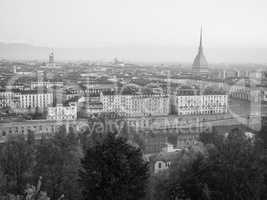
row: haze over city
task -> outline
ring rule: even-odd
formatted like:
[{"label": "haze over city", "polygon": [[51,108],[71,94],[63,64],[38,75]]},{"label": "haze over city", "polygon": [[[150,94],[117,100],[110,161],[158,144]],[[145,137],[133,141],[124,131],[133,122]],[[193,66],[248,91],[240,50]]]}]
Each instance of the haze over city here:
[{"label": "haze over city", "polygon": [[0,58],[42,59],[46,58],[43,52],[37,53],[41,51],[39,47],[47,47],[43,51],[47,53],[53,48],[57,53],[57,59],[86,59],[107,60],[116,57],[129,61],[186,62],[191,62],[197,50],[200,26],[203,25],[203,40],[205,51],[210,62],[243,62],[267,63],[267,29],[265,25],[267,21],[266,1],[262,0],[254,1],[243,0],[229,1],[208,0],[198,1],[150,0],[140,1],[121,0],[107,1],[102,0],[96,1],[75,0],[65,1],[13,0],[0,0],[0,41],[4,43],[20,43],[37,46],[31,51],[24,47],[15,47],[0,43]]},{"label": "haze over city", "polygon": [[267,0],[81,0],[0,0],[0,200],[267,200],[267,22]]}]

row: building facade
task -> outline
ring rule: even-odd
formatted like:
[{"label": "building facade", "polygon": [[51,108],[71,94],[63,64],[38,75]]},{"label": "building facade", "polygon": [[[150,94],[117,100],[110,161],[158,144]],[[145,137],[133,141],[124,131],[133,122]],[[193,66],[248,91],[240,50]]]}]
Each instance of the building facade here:
[{"label": "building facade", "polygon": [[175,106],[177,110],[177,114],[180,115],[193,115],[218,114],[222,114],[227,113],[228,109],[228,95],[215,95],[210,94],[212,95],[197,95],[179,96],[175,96]]},{"label": "building facade", "polygon": [[120,113],[125,117],[148,116],[160,116],[169,115],[171,106],[172,104],[174,107],[176,115],[192,115],[219,114],[223,114],[228,112],[228,95],[224,94],[217,94],[193,95],[172,95],[172,96],[156,94],[150,95],[116,95],[118,94],[110,95],[106,95],[101,92],[100,100],[103,104],[103,112],[115,112]]},{"label": "building facade", "polygon": [[54,87],[63,87],[64,83],[62,82],[55,82],[43,81],[40,81],[36,82],[31,82],[30,88],[33,90],[33,89],[40,88],[44,88],[48,89]]},{"label": "building facade", "polygon": [[119,113],[123,116],[127,117],[144,116],[153,116],[168,115],[169,113],[169,97],[166,95],[153,94],[147,95],[133,95],[115,94],[111,94],[101,93],[100,96],[100,100],[103,104],[103,112],[114,112]]},{"label": "building facade", "polygon": [[42,110],[53,104],[53,94],[49,92],[42,91],[42,92],[34,90],[32,91],[22,91],[15,94],[19,101],[18,109],[35,109],[37,108]]},{"label": "building facade", "polygon": [[48,107],[47,114],[47,119],[50,120],[76,120],[77,118],[77,107],[75,103],[70,103],[70,105],[68,106],[64,106],[61,104],[57,105],[54,107]]},{"label": "building facade", "polygon": [[6,108],[11,107],[11,108],[17,105],[19,101],[18,102],[18,98],[16,98],[15,93],[10,90],[1,90],[0,93],[0,108]]}]

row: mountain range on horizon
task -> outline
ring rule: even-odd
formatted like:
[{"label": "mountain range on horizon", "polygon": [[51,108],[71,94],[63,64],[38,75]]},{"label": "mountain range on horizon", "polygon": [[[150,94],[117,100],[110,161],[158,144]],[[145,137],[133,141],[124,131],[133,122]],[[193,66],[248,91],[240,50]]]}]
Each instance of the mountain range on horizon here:
[{"label": "mountain range on horizon", "polygon": [[[0,42],[0,59],[21,60],[47,60],[49,53],[53,50],[55,54],[55,59],[59,61],[68,60],[98,60],[109,61],[116,57],[122,60],[130,62],[183,62],[192,63],[197,51],[197,46],[193,47],[189,46],[187,47],[167,46],[148,46],[150,45],[142,46],[112,46],[102,47],[80,48],[54,48],[44,47],[23,43],[8,43]],[[204,51],[209,63],[256,63],[263,64],[267,63],[267,48],[258,48],[252,47],[240,48],[209,48],[204,46]]]}]

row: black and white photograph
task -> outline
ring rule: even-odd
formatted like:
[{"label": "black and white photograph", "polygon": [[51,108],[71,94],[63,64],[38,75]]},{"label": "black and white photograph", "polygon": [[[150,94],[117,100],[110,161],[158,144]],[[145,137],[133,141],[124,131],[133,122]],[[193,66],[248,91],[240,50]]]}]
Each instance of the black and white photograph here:
[{"label": "black and white photograph", "polygon": [[0,0],[0,200],[267,200],[267,0]]}]

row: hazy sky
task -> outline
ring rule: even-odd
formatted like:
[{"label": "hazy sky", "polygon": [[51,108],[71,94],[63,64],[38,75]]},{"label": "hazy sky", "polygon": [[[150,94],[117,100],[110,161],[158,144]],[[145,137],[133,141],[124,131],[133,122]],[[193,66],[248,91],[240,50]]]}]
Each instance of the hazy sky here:
[{"label": "hazy sky", "polygon": [[202,24],[204,29],[204,46],[213,47],[245,47],[249,46],[262,47],[267,47],[267,0],[0,0],[0,41],[9,42],[24,42],[32,44],[54,47],[87,47],[121,45],[164,45],[187,46],[195,46],[198,41],[200,25]]}]

